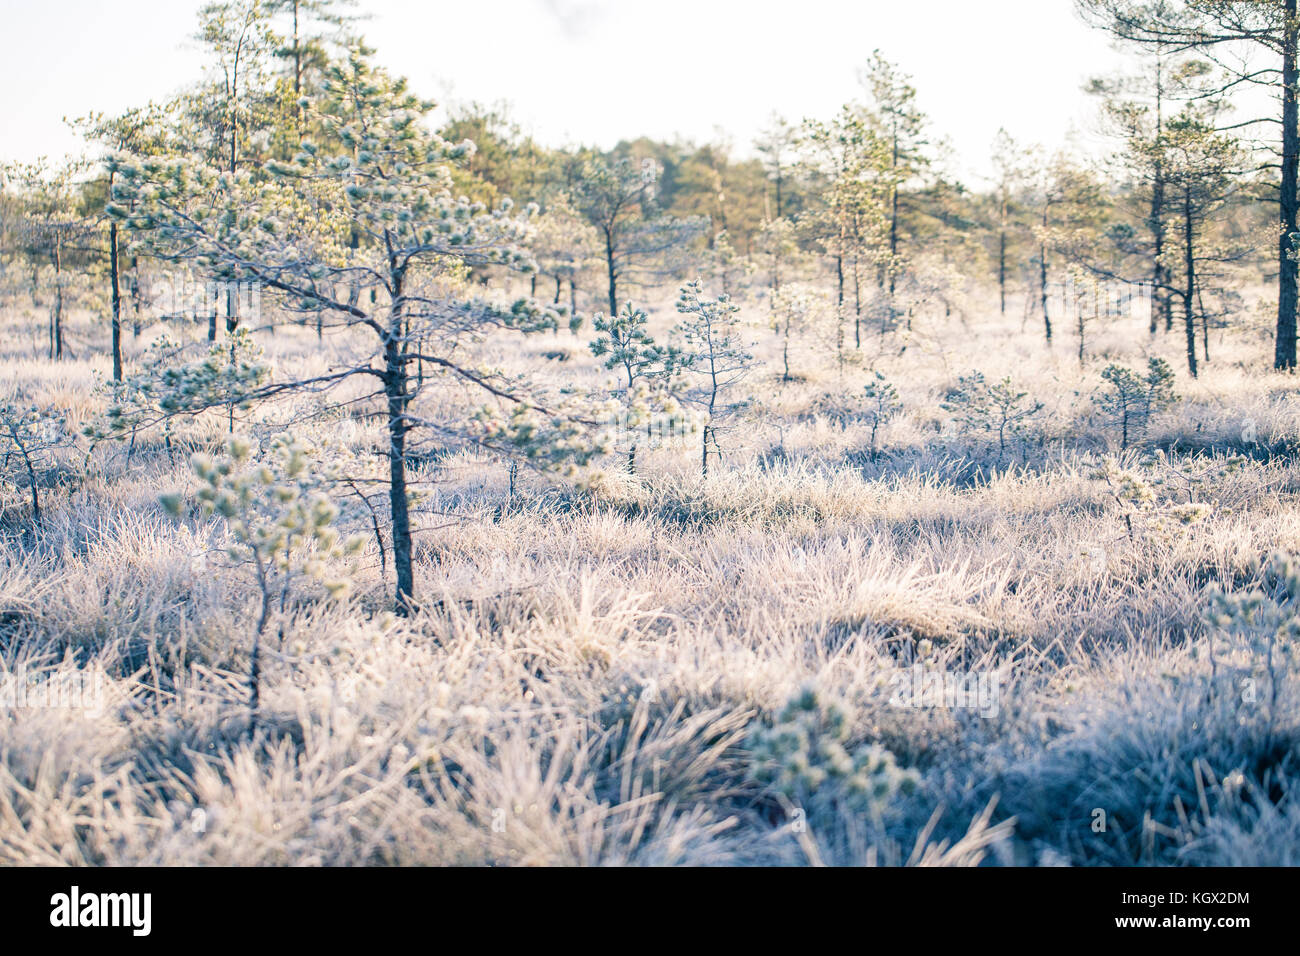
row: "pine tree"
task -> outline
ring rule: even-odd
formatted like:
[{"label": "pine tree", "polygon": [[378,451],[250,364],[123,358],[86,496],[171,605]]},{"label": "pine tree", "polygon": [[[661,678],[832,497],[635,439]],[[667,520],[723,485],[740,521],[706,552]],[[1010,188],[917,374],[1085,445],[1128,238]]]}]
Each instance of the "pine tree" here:
[{"label": "pine tree", "polygon": [[1230,136],[1217,132],[1212,116],[1190,107],[1168,124],[1161,143],[1167,165],[1166,176],[1181,242],[1181,274],[1177,293],[1182,302],[1188,370],[1195,379],[1198,373],[1196,327],[1202,286],[1201,266],[1218,258],[1206,235],[1207,226],[1239,188],[1245,160],[1237,143]]},{"label": "pine tree", "polygon": [[854,345],[860,348],[862,313],[861,267],[871,264],[892,268],[889,252],[889,202],[893,186],[889,171],[890,156],[887,142],[871,130],[861,110],[846,104],[833,122],[805,121],[803,142],[806,152],[825,183],[821,207],[804,221],[821,247],[834,263],[836,281],[837,349],[843,362],[843,325],[847,317],[846,290],[851,281],[854,300]]},{"label": "pine tree", "polygon": [[642,427],[653,430],[653,416],[668,404],[665,392],[670,381],[684,363],[684,357],[676,347],[657,343],[647,329],[648,315],[628,302],[617,316],[594,315],[592,324],[599,335],[589,344],[592,354],[603,361],[604,368],[620,372],[623,379],[618,390],[623,409],[618,430],[629,437],[628,458],[628,472],[636,474],[637,435]]},{"label": "pine tree", "polygon": [[903,267],[903,187],[916,178],[930,165],[925,150],[927,143],[925,136],[926,117],[916,105],[916,91],[908,76],[876,50],[859,78],[870,96],[872,127],[888,147],[888,238],[889,258],[881,274],[881,281],[887,283],[891,308],[897,277]]},{"label": "pine tree", "polygon": [[[325,146],[305,141],[292,163],[268,163],[266,182],[181,161],[118,162],[114,209],[133,228],[152,234],[174,259],[193,259],[282,296],[284,308],[321,316],[324,328],[367,332],[369,345],[348,364],[307,379],[270,382],[252,397],[267,398],[304,389],[325,389],[359,376],[376,383],[387,413],[389,489],[397,607],[403,614],[415,606],[407,467],[420,431],[430,428],[445,439],[514,441],[514,448],[545,440],[548,431],[515,417],[504,427],[426,418],[419,401],[434,377],[470,385],[484,396],[549,420],[551,412],[526,394],[527,384],[467,363],[463,349],[490,328],[531,331],[553,328],[557,315],[524,299],[510,305],[474,298],[454,278],[470,264],[532,269],[525,247],[530,223],[506,201],[493,211],[452,195],[448,166],[472,150],[472,143],[450,144],[429,132],[420,120],[433,105],[414,96],[402,81],[371,65],[362,47],[328,70],[315,118],[329,133]],[[361,241],[352,258],[338,230],[316,225],[311,216],[317,198]],[[344,300],[337,293],[354,282],[371,295]],[[367,340],[349,335],[355,347]]]},{"label": "pine tree", "polygon": [[573,186],[573,202],[597,231],[605,264],[609,315],[619,312],[619,286],[636,280],[639,273],[672,270],[664,261],[671,253],[683,251],[685,245],[704,232],[708,221],[696,218],[678,219],[663,215],[655,200],[660,167],[652,160],[637,161],[624,157],[612,161],[593,155],[584,162]]},{"label": "pine tree", "polygon": [[1020,232],[1017,212],[1023,201],[1023,193],[1029,173],[1026,167],[1023,148],[1003,129],[999,129],[992,147],[992,162],[994,173],[992,199],[995,205],[997,248],[996,258],[1000,313],[1006,315],[1008,275],[1008,256],[1014,254],[1016,236]]},{"label": "pine tree", "polygon": [[[1293,370],[1297,365],[1297,312],[1300,307],[1300,268],[1293,254],[1293,237],[1300,232],[1300,15],[1297,0],[1075,0],[1080,12],[1090,21],[1128,43],[1165,50],[1203,53],[1220,69],[1220,78],[1200,91],[1203,97],[1221,96],[1235,90],[1267,85],[1275,88],[1276,111],[1255,120],[1275,124],[1281,134],[1270,150],[1277,157],[1279,218],[1278,261],[1278,306],[1273,367]],[[1238,55],[1243,48],[1276,58],[1262,66],[1255,57]]]},{"label": "pine tree", "polygon": [[721,419],[738,408],[740,403],[727,401],[727,393],[745,377],[755,363],[748,344],[744,341],[738,316],[739,308],[724,294],[712,299],[706,296],[700,282],[696,280],[682,287],[676,308],[684,317],[675,331],[684,339],[685,370],[701,379],[702,383],[695,391],[694,400],[703,410],[701,473],[707,477],[710,445],[720,454],[717,432]]}]

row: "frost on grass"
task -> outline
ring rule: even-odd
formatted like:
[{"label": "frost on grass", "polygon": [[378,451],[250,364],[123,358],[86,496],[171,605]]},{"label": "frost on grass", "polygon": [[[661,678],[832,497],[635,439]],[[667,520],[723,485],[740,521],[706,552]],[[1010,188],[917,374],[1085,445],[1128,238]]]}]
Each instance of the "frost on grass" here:
[{"label": "frost on grass", "polygon": [[[438,532],[417,551],[425,608],[405,620],[387,613],[385,570],[363,500],[339,489],[337,510],[316,497],[331,474],[362,476],[380,432],[332,419],[230,448],[225,411],[176,426],[170,455],[156,425],[93,451],[93,480],[67,490],[48,483],[39,548],[18,534],[5,537],[0,602],[0,859],[7,863],[439,863],[1228,864],[1298,861],[1295,558],[1300,546],[1293,463],[1243,456],[1119,451],[1112,461],[1020,446],[1029,467],[997,470],[977,484],[945,472],[933,447],[907,447],[917,416],[943,398],[943,383],[893,370],[903,410],[887,422],[851,419],[833,427],[867,449],[878,426],[876,458],[821,451],[795,463],[728,462],[701,480],[693,447],[647,446],[634,476],[616,448],[602,486],[584,493],[526,475],[507,510],[489,458],[448,457],[419,500]],[[1006,674],[994,710],[895,705],[891,679],[919,665],[927,675]],[[1235,402],[1276,432],[1296,426],[1244,383],[1194,399]],[[267,595],[255,722],[248,711],[252,643]],[[43,706],[73,686],[94,706]],[[66,466],[74,452],[51,446],[47,466]],[[761,442],[764,432],[737,420],[733,432]],[[253,550],[273,560],[263,587]],[[1049,406],[1036,428],[1071,412]],[[302,455],[337,463],[300,469]],[[201,451],[196,473],[179,452]],[[786,441],[805,441],[791,417]],[[990,466],[1000,448],[983,437]]]}]

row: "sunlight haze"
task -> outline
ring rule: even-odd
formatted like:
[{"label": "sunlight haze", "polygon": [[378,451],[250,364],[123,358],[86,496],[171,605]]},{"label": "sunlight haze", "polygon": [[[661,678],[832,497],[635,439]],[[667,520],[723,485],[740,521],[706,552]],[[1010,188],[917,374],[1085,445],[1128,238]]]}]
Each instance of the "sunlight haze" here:
[{"label": "sunlight haze", "polygon": [[[589,144],[606,148],[639,135],[709,141],[724,136],[742,153],[774,110],[790,119],[829,114],[846,99],[860,95],[856,73],[877,47],[915,78],[920,106],[961,156],[956,171],[977,179],[999,125],[1023,142],[1057,146],[1073,128],[1087,141],[1096,104],[1080,89],[1086,78],[1122,62],[1105,36],[1078,21],[1071,0],[1000,0],[978,4],[949,0],[924,4],[807,0],[793,13],[770,2],[738,4],[704,0],[668,0],[652,5],[576,0],[488,0],[467,6],[374,0],[360,29],[386,65],[409,78],[417,91],[442,103],[507,101],[520,124],[546,145]],[[0,158],[25,160],[79,151],[79,139],[59,120],[95,110],[116,113],[149,98],[161,99],[195,79],[199,53],[193,35],[197,0],[41,3],[7,0],[3,13],[14,42],[0,65]],[[73,23],[97,40],[92,46],[63,43],[60,30]]]}]

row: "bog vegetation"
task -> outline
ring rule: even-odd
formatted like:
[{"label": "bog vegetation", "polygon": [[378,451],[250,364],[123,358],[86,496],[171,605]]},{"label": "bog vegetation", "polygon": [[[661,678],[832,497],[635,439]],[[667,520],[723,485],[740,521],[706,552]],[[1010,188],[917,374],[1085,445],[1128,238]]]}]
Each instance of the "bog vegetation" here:
[{"label": "bog vegetation", "polygon": [[[1103,158],[996,138],[987,181],[961,182],[908,76],[877,51],[833,116],[774,118],[753,147],[640,139],[608,149],[546,146],[524,134],[501,109],[426,102],[360,38],[365,19],[340,0],[222,0],[203,7],[197,32],[206,59],[188,90],[117,116],[84,116],[85,156],[3,168],[0,239],[0,862],[36,864],[1295,864],[1300,853],[1300,411],[1297,407],[1297,17],[1294,1],[1081,0],[1078,12],[1130,52],[1133,74],[1091,84],[1114,148]],[[1264,83],[1276,91],[1276,115],[1251,115],[1242,90]]]}]

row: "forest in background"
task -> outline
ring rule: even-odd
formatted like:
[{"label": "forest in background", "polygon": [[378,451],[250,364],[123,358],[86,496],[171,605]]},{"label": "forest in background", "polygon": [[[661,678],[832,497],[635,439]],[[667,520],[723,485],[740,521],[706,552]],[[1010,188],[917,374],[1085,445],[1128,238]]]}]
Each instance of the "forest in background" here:
[{"label": "forest in background", "polygon": [[[840,114],[824,117],[779,117],[752,144],[626,141],[609,150],[545,147],[519,129],[505,105],[460,104],[431,131],[448,144],[473,143],[473,150],[449,166],[452,192],[492,210],[507,199],[518,209],[537,207],[528,247],[534,296],[570,311],[615,313],[637,291],[700,275],[726,294],[741,286],[778,292],[783,272],[811,278],[860,346],[864,325],[884,334],[922,314],[968,310],[972,292],[996,282],[1000,310],[1041,325],[1047,345],[1068,333],[1085,352],[1086,323],[1118,314],[1105,285],[1148,286],[1151,331],[1183,334],[1189,373],[1208,358],[1210,331],[1235,320],[1257,324],[1276,309],[1274,365],[1294,368],[1295,198],[1295,105],[1270,54],[1294,60],[1294,38],[1285,27],[1285,5],[1088,2],[1079,9],[1132,54],[1130,74],[1092,78],[1098,122],[1114,148],[1099,160],[1073,145],[1018,142],[1003,130],[990,145],[990,181],[961,182],[941,131],[930,123],[910,79],[878,51],[868,59]],[[63,311],[84,307],[104,316],[116,344],[122,323],[138,331],[154,276],[194,267],[194,259],[151,242],[145,218],[110,198],[121,163],[186,161],[249,185],[284,183],[276,165],[292,163],[303,143],[326,155],[338,152],[337,129],[321,119],[331,72],[356,64],[406,91],[404,81],[384,75],[360,36],[365,22],[352,3],[279,1],[206,6],[196,34],[205,63],[192,88],[170,100],[144,104],[119,116],[88,115],[71,121],[87,140],[83,157],[6,166],[3,195],[4,296],[49,314],[48,352],[63,355]],[[1277,87],[1277,114],[1246,116],[1233,108],[1235,92],[1263,85]],[[322,225],[361,255],[372,241],[350,226],[345,213]],[[200,281],[237,275],[238,267],[195,270]],[[111,344],[115,370],[121,367],[120,345]],[[1243,302],[1246,287],[1263,296]]]}]

